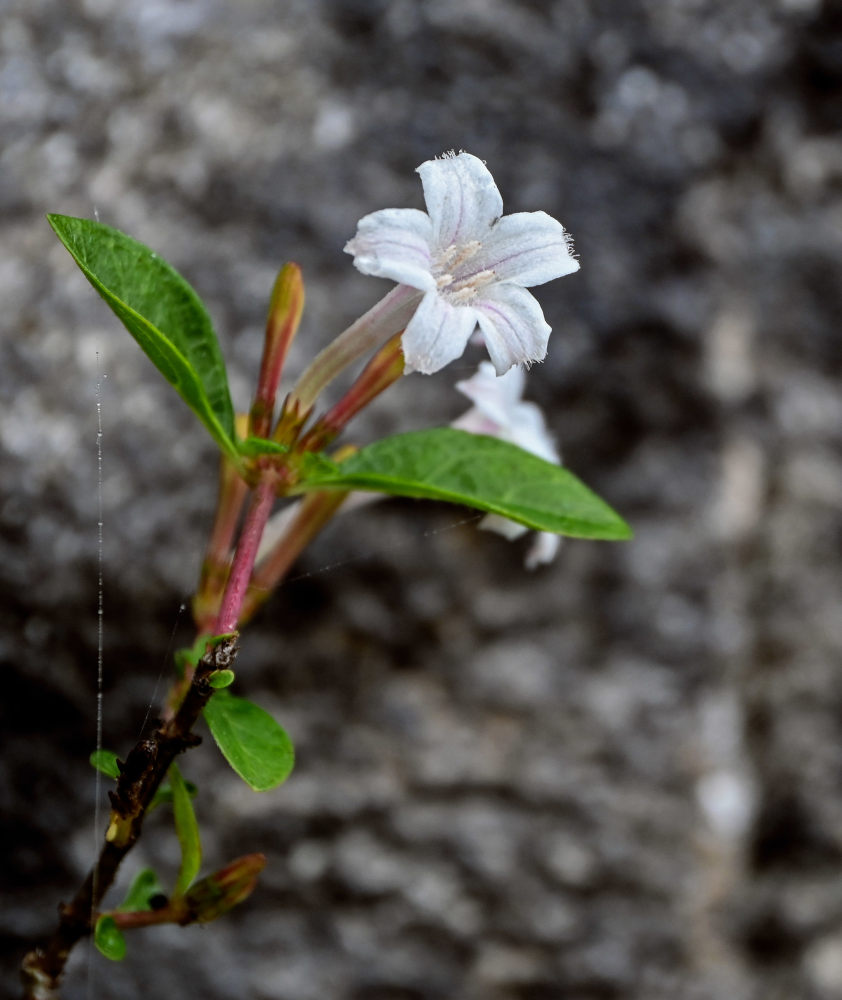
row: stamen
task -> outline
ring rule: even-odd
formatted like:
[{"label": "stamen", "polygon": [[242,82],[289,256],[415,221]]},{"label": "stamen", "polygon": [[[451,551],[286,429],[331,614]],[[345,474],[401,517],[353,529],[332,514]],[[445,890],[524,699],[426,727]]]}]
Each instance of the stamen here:
[{"label": "stamen", "polygon": [[455,305],[465,305],[472,301],[476,296],[476,289],[470,286],[448,290],[448,300]]},{"label": "stamen", "polygon": [[461,244],[452,244],[437,253],[434,260],[434,267],[438,272],[454,271],[473,257],[481,248],[481,243],[477,239]]},{"label": "stamen", "polygon": [[465,284],[469,283],[477,289],[487,284],[496,280],[496,276],[493,269],[486,269],[464,279],[460,284]]},{"label": "stamen", "polygon": [[452,280],[445,285],[439,284],[439,289],[446,294],[449,300],[455,304],[465,304],[473,300],[481,288],[495,280],[495,272],[491,269],[487,269],[474,275],[458,280]]},{"label": "stamen", "polygon": [[481,241],[473,240],[462,245],[458,254],[451,266],[452,269],[457,269],[468,260],[472,258],[481,248]]},{"label": "stamen", "polygon": [[452,244],[440,251],[435,255],[434,264],[435,268],[440,271],[449,270],[452,262],[459,252],[459,248],[457,244]]}]

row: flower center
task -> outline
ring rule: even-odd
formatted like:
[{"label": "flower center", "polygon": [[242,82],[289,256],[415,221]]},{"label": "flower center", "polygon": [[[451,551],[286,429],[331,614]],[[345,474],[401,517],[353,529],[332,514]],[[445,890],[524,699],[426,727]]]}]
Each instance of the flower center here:
[{"label": "flower center", "polygon": [[462,244],[452,244],[435,255],[432,268],[438,291],[453,305],[466,305],[475,299],[480,289],[495,279],[494,270],[488,269],[471,273],[470,268],[465,266],[478,252],[482,245],[479,241],[475,240]]}]

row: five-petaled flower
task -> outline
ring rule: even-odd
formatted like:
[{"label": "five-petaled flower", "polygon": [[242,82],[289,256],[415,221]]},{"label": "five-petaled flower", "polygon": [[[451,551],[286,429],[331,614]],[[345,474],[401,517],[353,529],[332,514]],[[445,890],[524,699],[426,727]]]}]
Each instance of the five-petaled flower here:
[{"label": "five-petaled flower", "polygon": [[[474,377],[456,383],[456,388],[472,401],[474,406],[453,423],[453,427],[477,434],[484,434],[502,439],[555,464],[560,464],[560,458],[541,411],[536,404],[522,401],[526,373],[518,367],[497,378],[492,364],[483,361]],[[551,561],[557,553],[561,540],[558,535],[547,532],[538,532],[526,556],[526,566],[530,569]],[[528,529],[522,525],[496,514],[487,514],[479,527],[499,533],[511,540],[523,535]]]},{"label": "five-petaled flower", "polygon": [[357,234],[345,247],[362,273],[388,278],[419,291],[420,301],[402,336],[406,370],[432,374],[461,355],[478,324],[497,374],[502,375],[513,366],[543,360],[550,331],[538,302],[526,289],[576,271],[580,265],[572,254],[570,238],[561,224],[544,212],[525,212],[502,216],[502,199],[490,173],[481,160],[464,152],[423,163],[419,168],[428,213],[413,209],[385,209],[365,216],[358,224]]}]

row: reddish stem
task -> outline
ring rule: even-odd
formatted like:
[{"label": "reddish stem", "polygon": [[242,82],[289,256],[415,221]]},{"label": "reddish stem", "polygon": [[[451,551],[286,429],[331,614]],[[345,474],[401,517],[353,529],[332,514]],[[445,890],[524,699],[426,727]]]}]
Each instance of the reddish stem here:
[{"label": "reddish stem", "polygon": [[236,528],[248,490],[247,486],[231,462],[224,455],[221,461],[218,499],[216,513],[202,566],[198,588],[192,602],[194,620],[199,633],[212,632],[231,563],[231,552]]},{"label": "reddish stem", "polygon": [[317,491],[307,495],[300,503],[283,537],[257,566],[248,586],[240,615],[240,621],[243,625],[255,614],[281,580],[300,553],[331,519],[347,496],[347,491],[336,490],[332,491]]},{"label": "reddish stem", "polygon": [[275,499],[275,487],[272,479],[264,479],[256,486],[248,509],[214,630],[217,635],[236,631],[248,583],[253,569],[261,538]]}]

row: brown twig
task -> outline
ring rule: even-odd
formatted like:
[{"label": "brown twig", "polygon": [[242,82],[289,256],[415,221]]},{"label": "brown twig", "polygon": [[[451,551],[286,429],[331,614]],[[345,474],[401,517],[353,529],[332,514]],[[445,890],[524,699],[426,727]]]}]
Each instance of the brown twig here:
[{"label": "brown twig", "polygon": [[61,906],[58,926],[45,946],[29,952],[21,966],[25,1000],[58,1000],[60,981],[73,946],[92,931],[93,919],[101,901],[114,880],[121,862],[140,836],[145,813],[155,793],[177,755],[200,742],[200,738],[192,733],[192,728],[214,691],[206,680],[213,671],[232,667],[237,654],[236,635],[208,649],[196,668],[191,685],[173,718],[160,724],[151,736],[139,742],[121,765],[121,773],[116,790],[110,793],[112,809],[104,843],[99,857],[71,902]]}]

